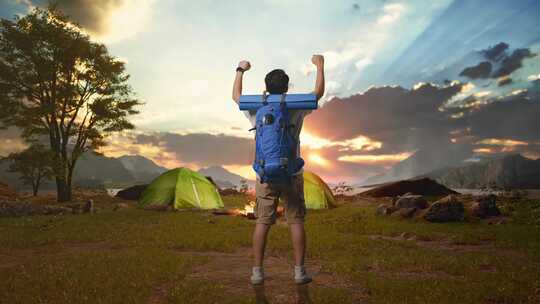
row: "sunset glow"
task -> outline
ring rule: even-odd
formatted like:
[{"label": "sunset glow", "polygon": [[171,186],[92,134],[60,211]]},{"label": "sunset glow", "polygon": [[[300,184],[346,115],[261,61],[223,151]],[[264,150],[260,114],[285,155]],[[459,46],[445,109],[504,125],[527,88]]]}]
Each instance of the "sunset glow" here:
[{"label": "sunset glow", "polygon": [[254,170],[253,170],[251,165],[244,165],[246,166],[238,165],[226,165],[228,166],[223,166],[225,169],[231,172],[239,175],[249,180],[253,180],[255,179],[255,175]]},{"label": "sunset glow", "polygon": [[372,155],[348,155],[342,156],[338,158],[339,161],[356,163],[361,164],[383,164],[396,163],[401,161],[411,156],[413,153],[400,153],[396,154]]},{"label": "sunset glow", "polygon": [[503,146],[517,146],[528,145],[528,143],[526,142],[508,139],[500,139],[492,138],[490,139],[485,139],[481,141],[478,142],[478,144],[490,145]]},{"label": "sunset glow", "polygon": [[330,164],[330,162],[326,159],[320,155],[315,153],[313,153],[308,156],[308,160],[318,166],[323,167],[328,167]]},{"label": "sunset glow", "polygon": [[365,136],[361,135],[354,138],[341,141],[331,141],[327,139],[318,137],[314,135],[307,132],[303,132],[305,133],[301,133],[300,140],[302,145],[310,148],[311,149],[319,149],[331,147],[339,147],[341,151],[372,151],[376,149],[380,149],[382,146],[382,142],[376,141],[369,138]]}]

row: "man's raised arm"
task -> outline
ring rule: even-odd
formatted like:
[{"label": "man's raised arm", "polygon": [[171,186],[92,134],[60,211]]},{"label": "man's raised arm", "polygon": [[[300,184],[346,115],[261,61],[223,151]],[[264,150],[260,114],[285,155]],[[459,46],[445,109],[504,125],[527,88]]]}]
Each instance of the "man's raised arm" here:
[{"label": "man's raised arm", "polygon": [[321,55],[313,55],[311,60],[314,65],[315,65],[317,69],[317,73],[315,87],[313,94],[315,94],[318,101],[324,94],[325,89],[324,68],[324,57]]},{"label": "man's raised arm", "polygon": [[249,70],[251,66],[249,62],[250,61],[243,60],[239,62],[233,86],[232,97],[232,98],[237,104],[239,101],[239,99],[242,93],[242,82],[243,74],[244,72]]}]

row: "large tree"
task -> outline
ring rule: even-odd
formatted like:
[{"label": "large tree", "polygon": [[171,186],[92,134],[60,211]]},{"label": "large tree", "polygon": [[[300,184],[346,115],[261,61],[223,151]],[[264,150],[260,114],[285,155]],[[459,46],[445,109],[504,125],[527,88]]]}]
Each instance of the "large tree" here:
[{"label": "large tree", "polygon": [[135,128],[127,119],[129,115],[138,113],[135,108],[140,102],[134,98],[132,89],[127,82],[130,76],[126,73],[124,63],[111,56],[103,44],[93,42],[78,24],[72,22],[53,5],[45,9],[36,8],[24,17],[15,17],[14,20],[0,19],[0,120],[5,125],[13,125],[22,129],[22,136],[30,142],[45,136],[50,144],[54,159],[54,169],[58,202],[71,200],[72,175],[79,156],[87,150],[94,150],[104,145],[107,133]]},{"label": "large tree", "polygon": [[16,172],[20,174],[19,179],[26,185],[31,185],[33,192],[33,196],[37,195],[41,183],[45,180],[49,180],[53,177],[52,162],[52,152],[41,144],[34,144],[22,151],[17,153],[12,153],[2,160],[9,162],[8,172]]}]

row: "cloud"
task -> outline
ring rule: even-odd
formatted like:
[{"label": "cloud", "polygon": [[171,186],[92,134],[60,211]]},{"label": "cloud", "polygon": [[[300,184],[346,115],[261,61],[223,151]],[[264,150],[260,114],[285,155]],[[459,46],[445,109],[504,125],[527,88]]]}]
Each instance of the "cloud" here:
[{"label": "cloud", "polygon": [[175,154],[179,162],[194,164],[198,166],[219,165],[245,165],[252,162],[254,155],[254,140],[250,138],[246,138],[220,134],[216,135],[205,133],[180,134],[168,132],[156,132],[154,133],[137,135],[134,140],[134,144],[151,145],[157,147],[166,152]]},{"label": "cloud", "polygon": [[509,44],[502,42],[500,42],[500,43],[496,45],[485,50],[481,51],[485,58],[491,61],[498,61],[502,58],[501,57],[505,55],[505,51],[509,48]]},{"label": "cloud", "polygon": [[[508,76],[522,67],[522,63],[524,59],[537,56],[527,48],[516,49],[509,55],[506,53],[510,45],[506,43],[502,42],[490,48],[477,52],[483,55],[484,58],[489,60],[481,62],[474,66],[467,67],[463,69],[459,76],[464,76],[473,79],[484,79],[491,78],[495,79]],[[502,81],[502,85],[499,81],[499,86],[511,83],[506,79]]]},{"label": "cloud", "polygon": [[512,78],[508,76],[503,76],[505,77],[502,77],[497,80],[497,84],[499,87],[511,84],[513,81],[513,79]]},{"label": "cloud", "polygon": [[540,74],[537,74],[533,75],[528,76],[528,78],[527,79],[532,82],[539,80],[540,80]]},{"label": "cloud", "polygon": [[484,78],[489,78],[490,75],[492,70],[492,65],[489,61],[484,61],[475,66],[465,68],[459,75],[460,76],[465,76],[472,79]]},{"label": "cloud", "polygon": [[412,153],[401,153],[397,154],[392,154],[370,155],[346,155],[338,157],[338,161],[358,163],[362,164],[364,163],[371,164],[369,163],[382,164],[387,166],[389,165],[393,165],[397,163],[406,159],[412,155]]},{"label": "cloud", "polygon": [[402,14],[405,10],[405,6],[403,4],[397,3],[391,3],[393,4],[388,4],[383,7],[383,15],[380,16],[377,20],[377,24],[380,25],[384,25],[393,23],[399,19]]},{"label": "cloud", "polygon": [[522,49],[516,49],[511,55],[504,58],[501,63],[501,67],[493,74],[493,77],[496,78],[509,75],[516,70],[522,67],[522,61],[526,58],[531,58],[537,55],[533,53],[528,49],[524,48]]},{"label": "cloud", "polygon": [[14,127],[4,129],[0,129],[0,142],[3,142],[0,145],[0,157],[6,156],[12,153],[19,152],[25,149],[28,145],[21,139],[20,134],[21,133],[18,129]]},{"label": "cloud", "polygon": [[[143,29],[149,20],[150,9],[155,0],[56,0],[59,9],[69,16],[73,20],[82,25],[84,29],[91,33],[93,37],[101,41],[108,42],[114,42],[131,37]],[[29,0],[25,2],[31,6],[35,5],[43,7],[48,5],[49,0]]]},{"label": "cloud", "polygon": [[447,101],[461,91],[463,84],[454,82],[446,86],[438,86],[430,84],[420,84],[410,90],[399,87],[373,87],[362,93],[345,98],[334,98],[323,107],[307,117],[304,126],[313,135],[333,141],[344,141],[356,138],[360,135],[367,137],[372,141],[382,143],[379,153],[392,154],[421,148],[435,143],[450,142],[449,132],[453,129],[453,121],[448,119],[449,113],[439,110]]},{"label": "cloud", "polygon": [[470,111],[464,114],[463,121],[469,129],[469,135],[476,138],[480,141],[486,139],[501,139],[525,142],[536,142],[540,141],[540,124],[538,124],[538,117],[540,117],[540,100],[531,100],[526,90],[519,90],[503,97],[492,98],[485,103]]}]

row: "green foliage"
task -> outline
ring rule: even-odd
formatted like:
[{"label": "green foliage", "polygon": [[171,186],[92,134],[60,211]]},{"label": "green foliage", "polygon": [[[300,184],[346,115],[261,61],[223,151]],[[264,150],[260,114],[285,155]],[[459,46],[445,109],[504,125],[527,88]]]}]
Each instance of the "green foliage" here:
[{"label": "green foliage", "polygon": [[71,177],[78,157],[87,150],[99,148],[105,144],[104,140],[107,133],[135,128],[127,119],[127,116],[138,113],[134,108],[141,103],[132,97],[133,93],[128,83],[129,76],[125,71],[124,63],[111,56],[104,45],[91,41],[79,25],[72,23],[52,5],[46,10],[37,8],[23,17],[16,17],[14,21],[4,19],[0,19],[0,106],[3,110],[0,114],[0,121],[6,126],[18,126],[22,131],[22,136],[30,142],[41,136],[47,136],[56,163],[54,167],[59,191],[58,196],[60,201],[69,200],[71,196]]},{"label": "green foliage", "polygon": [[3,160],[9,162],[8,172],[19,172],[21,181],[25,184],[32,186],[34,196],[36,196],[40,185],[43,180],[48,180],[52,179],[53,175],[52,165],[53,161],[52,153],[40,144],[32,144],[30,147],[23,151],[18,153],[12,153]]}]

